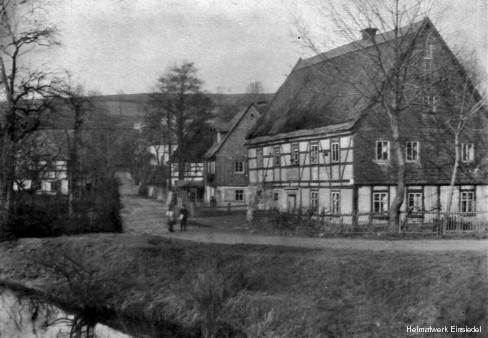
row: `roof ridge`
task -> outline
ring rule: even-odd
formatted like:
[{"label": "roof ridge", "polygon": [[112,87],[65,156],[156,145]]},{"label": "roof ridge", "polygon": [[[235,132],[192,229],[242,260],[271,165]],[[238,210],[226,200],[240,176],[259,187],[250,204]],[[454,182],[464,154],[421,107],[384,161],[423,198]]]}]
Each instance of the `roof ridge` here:
[{"label": "roof ridge", "polygon": [[[314,65],[324,61],[329,60],[342,55],[379,44],[392,40],[396,37],[392,33],[396,30],[394,29],[375,35],[375,41],[373,42],[364,39],[356,40],[310,57],[303,59],[300,58],[299,63],[295,67],[296,69],[300,69]],[[430,22],[429,16],[405,26],[398,28],[399,33],[398,38],[410,32],[408,28],[415,28],[415,30],[420,29],[426,22]]]}]

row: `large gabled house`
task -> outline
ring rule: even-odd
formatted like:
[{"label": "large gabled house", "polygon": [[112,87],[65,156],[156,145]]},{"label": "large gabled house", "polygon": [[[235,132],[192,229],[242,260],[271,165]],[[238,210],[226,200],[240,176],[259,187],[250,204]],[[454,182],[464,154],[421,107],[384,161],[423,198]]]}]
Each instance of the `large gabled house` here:
[{"label": "large gabled house", "polygon": [[[393,139],[389,116],[379,103],[367,98],[368,85],[380,89],[386,79],[374,75],[379,74],[372,64],[366,67],[371,51],[381,53],[386,59],[390,56],[388,49],[395,36],[392,32],[377,34],[373,28],[363,31],[363,39],[307,59],[299,60],[256,125],[249,134],[247,141],[249,168],[249,191],[265,208],[276,207],[281,209],[310,208],[334,214],[350,214],[361,213],[384,214],[388,211],[397,189],[397,160],[393,151]],[[402,112],[400,124],[401,141],[406,162],[406,191],[402,211],[418,211],[445,210],[448,200],[450,180],[454,165],[455,151],[453,135],[446,124],[450,117],[440,93],[426,89],[419,98]],[[460,162],[454,190],[452,211],[473,215],[477,212],[486,218],[488,199],[487,114],[483,111],[470,120],[460,137]],[[399,30],[399,36],[407,37],[402,40],[418,44],[420,64],[427,67],[447,61],[452,65],[460,65],[429,19],[426,19]],[[465,83],[466,75],[457,70],[450,74],[451,80]],[[364,84],[363,92],[358,94],[357,87]],[[443,80],[442,75],[433,71],[433,75]],[[417,78],[414,83],[421,85],[423,79]],[[408,40],[409,34],[415,35],[416,39]]]},{"label": "large gabled house", "polygon": [[[253,104],[239,112],[230,122],[228,128],[221,128],[217,129],[217,140],[205,154],[205,201],[210,202],[213,197],[218,205],[245,205],[248,201],[248,189],[249,181],[247,159],[247,150],[244,145],[246,136],[249,131],[255,124],[261,115],[257,105]],[[225,134],[222,136],[222,129],[225,129]]]}]

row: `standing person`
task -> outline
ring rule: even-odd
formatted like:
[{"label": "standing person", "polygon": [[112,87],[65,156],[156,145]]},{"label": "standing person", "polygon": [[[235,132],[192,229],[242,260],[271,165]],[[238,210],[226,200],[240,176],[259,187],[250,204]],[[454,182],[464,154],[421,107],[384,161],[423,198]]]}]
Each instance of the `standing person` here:
[{"label": "standing person", "polygon": [[179,212],[178,217],[178,218],[180,222],[180,231],[182,231],[186,230],[188,215],[188,211],[185,204],[183,204],[182,207]]},{"label": "standing person", "polygon": [[173,205],[170,205],[167,212],[166,211],[167,220],[167,224],[169,232],[173,232],[174,231],[173,228],[176,223],[176,219],[174,210],[172,209],[174,208]]}]

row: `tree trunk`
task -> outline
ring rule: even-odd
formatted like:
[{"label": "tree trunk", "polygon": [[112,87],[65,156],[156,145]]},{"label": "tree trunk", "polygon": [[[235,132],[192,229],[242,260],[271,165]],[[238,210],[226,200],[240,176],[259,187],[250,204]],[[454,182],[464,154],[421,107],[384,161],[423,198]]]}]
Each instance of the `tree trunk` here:
[{"label": "tree trunk", "polygon": [[451,177],[449,189],[448,198],[446,209],[447,214],[451,213],[454,190],[460,158],[460,154],[459,147],[460,149],[459,140],[459,133],[455,133],[454,143],[455,147],[455,161],[452,174]]},{"label": "tree trunk", "polygon": [[442,229],[441,234],[445,234],[446,230],[446,226],[449,219],[452,207],[453,198],[454,190],[460,158],[460,149],[459,138],[460,132],[456,132],[454,140],[455,150],[455,161],[449,187],[449,191],[445,214],[445,218],[442,224]]},{"label": "tree trunk", "polygon": [[404,154],[402,145],[400,140],[399,123],[397,118],[391,118],[391,127],[393,136],[393,140],[394,156],[396,157],[397,173],[397,188],[396,195],[392,202],[390,206],[389,213],[389,228],[390,232],[401,232],[400,224],[401,225],[400,219],[401,211],[401,207],[404,201],[405,189],[405,183],[406,175]]}]

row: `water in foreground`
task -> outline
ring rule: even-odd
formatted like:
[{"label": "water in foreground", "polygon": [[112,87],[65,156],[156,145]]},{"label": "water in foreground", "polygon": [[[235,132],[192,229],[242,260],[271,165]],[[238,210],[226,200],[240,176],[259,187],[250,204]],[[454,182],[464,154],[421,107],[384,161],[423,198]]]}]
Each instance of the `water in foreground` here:
[{"label": "water in foreground", "polygon": [[0,287],[0,337],[19,338],[85,337],[110,338],[130,338],[131,336],[120,332],[99,323],[91,323],[88,325],[75,316],[67,313],[56,307],[38,300],[33,297],[21,296],[8,289]]}]

